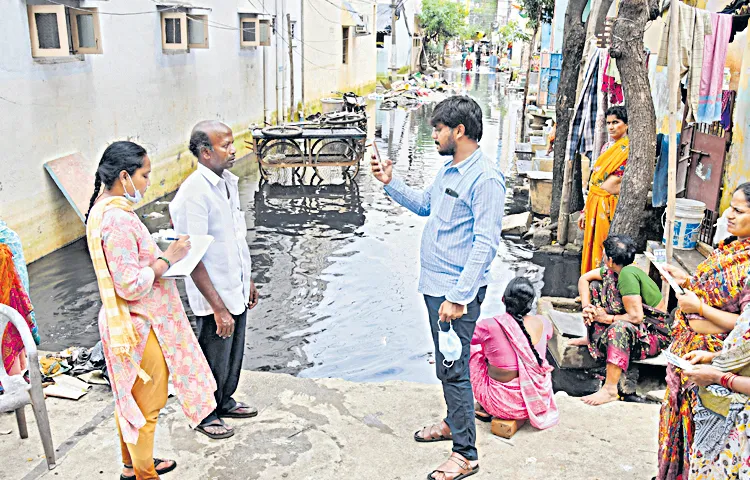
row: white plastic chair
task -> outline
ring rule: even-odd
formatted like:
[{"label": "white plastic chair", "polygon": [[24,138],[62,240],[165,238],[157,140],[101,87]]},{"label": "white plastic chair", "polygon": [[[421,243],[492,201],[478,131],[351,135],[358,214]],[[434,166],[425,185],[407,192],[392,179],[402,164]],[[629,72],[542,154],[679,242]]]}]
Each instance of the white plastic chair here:
[{"label": "white plastic chair", "polygon": [[20,437],[24,439],[28,438],[28,433],[25,414],[25,406],[31,404],[35,416],[46,457],[48,469],[53,469],[56,465],[55,455],[46,405],[42,385],[42,380],[39,366],[37,348],[25,319],[14,309],[6,305],[0,304],[0,338],[5,331],[6,326],[10,322],[17,328],[23,341],[28,361],[30,383],[27,383],[21,375],[8,376],[1,358],[0,360],[0,379],[4,392],[0,397],[0,412],[15,411]]}]

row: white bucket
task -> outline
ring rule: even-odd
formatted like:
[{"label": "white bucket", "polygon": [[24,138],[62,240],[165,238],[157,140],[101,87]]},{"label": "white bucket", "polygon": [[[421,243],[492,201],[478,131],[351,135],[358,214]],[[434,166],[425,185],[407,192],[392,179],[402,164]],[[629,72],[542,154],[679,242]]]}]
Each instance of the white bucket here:
[{"label": "white bucket", "polygon": [[[681,250],[691,250],[696,248],[701,224],[704,217],[705,207],[705,203],[699,201],[687,199],[676,199],[673,244],[673,248]],[[666,245],[666,231],[662,241]]]},{"label": "white bucket", "polygon": [[339,98],[322,98],[321,101],[321,107],[322,113],[329,113],[338,112],[343,110],[344,103],[343,99]]}]

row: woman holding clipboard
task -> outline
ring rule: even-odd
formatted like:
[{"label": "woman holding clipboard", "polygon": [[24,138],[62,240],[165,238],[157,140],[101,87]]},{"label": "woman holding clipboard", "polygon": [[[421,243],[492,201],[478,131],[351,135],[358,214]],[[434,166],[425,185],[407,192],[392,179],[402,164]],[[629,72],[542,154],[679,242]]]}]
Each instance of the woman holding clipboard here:
[{"label": "woman holding clipboard", "polygon": [[139,203],[150,183],[151,164],[144,148],[132,142],[113,142],[105,151],[98,166],[87,220],[87,240],[103,305],[99,315],[99,328],[115,403],[115,417],[119,433],[124,466],[120,479],[158,479],[160,475],[175,469],[176,461],[153,458],[154,433],[159,412],[166,405],[168,381],[170,374],[180,403],[191,424],[196,425],[215,408],[214,392],[216,384],[187,318],[174,280],[161,277],[171,265],[185,257],[191,247],[188,236],[181,237],[162,252],[134,211],[135,204]]},{"label": "woman holding clipboard", "polygon": [[[750,265],[750,183],[743,183],[735,190],[727,216],[729,233],[733,236],[720,243],[717,249],[698,266],[693,277],[673,265],[664,265],[666,270],[685,291],[677,295],[678,303],[672,330],[673,341],[670,351],[677,356],[683,357],[694,351],[702,351],[701,355],[709,355],[722,350],[723,341],[734,328],[740,313],[750,302],[750,287],[747,282]],[[659,480],[684,478],[688,475],[690,463],[690,447],[694,434],[693,412],[696,404],[696,395],[681,370],[670,364],[667,368],[667,389],[660,413],[659,440]]]}]

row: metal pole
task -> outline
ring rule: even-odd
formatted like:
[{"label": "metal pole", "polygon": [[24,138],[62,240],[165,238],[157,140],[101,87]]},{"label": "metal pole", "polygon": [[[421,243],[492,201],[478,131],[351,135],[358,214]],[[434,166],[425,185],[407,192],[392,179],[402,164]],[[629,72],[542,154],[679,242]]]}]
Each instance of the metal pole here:
[{"label": "metal pole", "polygon": [[300,38],[301,62],[300,66],[301,70],[301,96],[302,110],[301,108],[302,121],[306,120],[305,105],[305,46],[305,27],[304,29],[305,21],[305,0],[300,0],[300,7],[301,11],[300,18]]},{"label": "metal pole", "polygon": [[397,60],[396,53],[397,55],[396,40],[396,29],[397,23],[396,14],[397,0],[391,0],[391,34],[392,40],[391,44],[390,61],[390,70],[392,75],[396,73],[397,68],[396,65]]},{"label": "metal pole", "polygon": [[289,67],[290,89],[290,102],[289,115],[291,120],[294,121],[294,116],[296,109],[295,103],[294,88],[294,75],[293,52],[293,40],[291,16],[288,12],[287,14],[287,23],[289,43]]},{"label": "metal pole", "polygon": [[279,0],[276,0],[275,5],[274,19],[275,37],[275,51],[276,55],[275,66],[276,100],[276,124],[282,124],[282,112],[280,102],[280,65],[281,64],[280,57],[281,38],[280,25],[280,18],[278,14],[280,10],[279,5]]},{"label": "metal pole", "polygon": [[[286,123],[288,120],[288,111],[286,103],[288,98],[286,94],[287,88],[287,70],[286,61],[282,51],[282,108],[283,108],[282,112],[284,116],[284,122]],[[283,27],[284,19],[286,16],[286,1],[282,0],[281,4],[282,4],[281,16],[279,17],[280,29],[280,37],[283,41],[284,37],[283,32]]]},{"label": "metal pole", "polygon": [[[678,40],[679,24],[679,0],[671,0],[670,9],[670,20],[668,48],[669,112],[669,135],[668,158],[668,201],[667,206],[665,232],[667,261],[670,262],[673,256],[674,219],[675,215],[676,195],[677,147],[677,111],[679,103],[679,71],[678,66],[679,60],[679,44]],[[668,298],[669,286],[668,282],[663,282],[662,288],[664,298]]]}]

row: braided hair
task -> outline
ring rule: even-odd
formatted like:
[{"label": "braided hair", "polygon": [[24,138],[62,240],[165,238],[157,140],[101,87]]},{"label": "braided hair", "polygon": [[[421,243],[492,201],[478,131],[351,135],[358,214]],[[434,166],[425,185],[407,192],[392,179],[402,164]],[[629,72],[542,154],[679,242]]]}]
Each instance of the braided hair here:
[{"label": "braided hair", "polygon": [[136,170],[142,167],[144,163],[144,158],[147,152],[144,148],[134,142],[126,141],[118,141],[112,143],[105,149],[95,174],[94,191],[90,200],[90,204],[86,217],[87,222],[90,212],[99,195],[102,184],[110,190],[124,169],[130,176],[134,175]]},{"label": "braided hair", "polygon": [[532,305],[536,295],[532,284],[526,277],[517,277],[512,279],[506,288],[503,299],[506,308],[506,312],[514,318],[517,322],[527,340],[539,366],[542,366],[543,362],[537,350],[534,346],[531,338],[523,322],[523,317],[531,311]]}]

